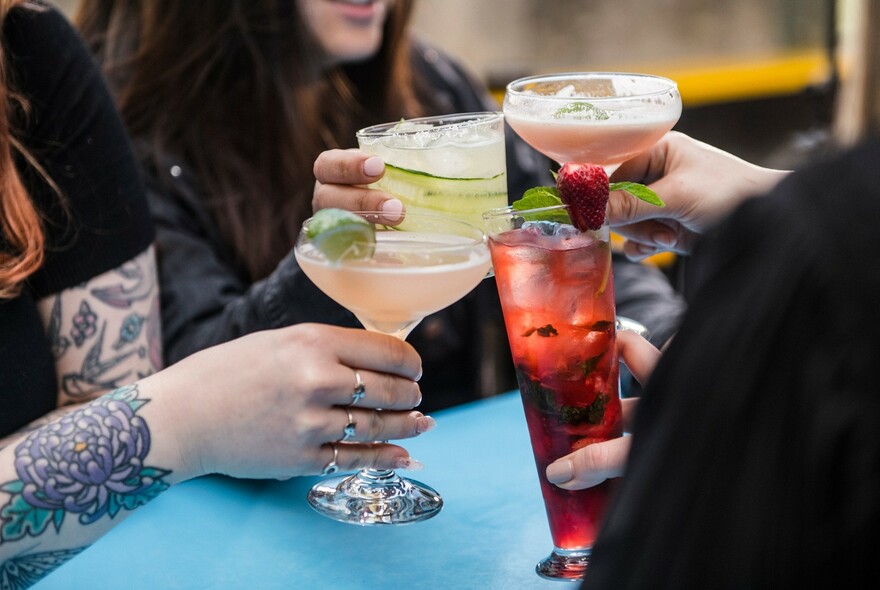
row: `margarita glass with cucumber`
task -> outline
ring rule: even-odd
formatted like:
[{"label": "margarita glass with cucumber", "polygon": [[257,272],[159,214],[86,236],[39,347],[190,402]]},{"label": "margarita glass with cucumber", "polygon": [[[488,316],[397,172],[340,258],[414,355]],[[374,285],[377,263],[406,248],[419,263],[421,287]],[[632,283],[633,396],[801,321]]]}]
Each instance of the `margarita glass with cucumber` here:
[{"label": "margarita glass with cucumber", "polygon": [[[394,195],[402,201],[409,212],[450,216],[482,228],[482,212],[507,205],[507,182],[504,135],[504,115],[499,112],[476,112],[410,119],[364,128],[356,133],[361,151],[383,158],[386,166],[384,177],[370,186]],[[416,217],[404,221],[400,228],[407,229],[415,223]]]},{"label": "margarita glass with cucumber", "polygon": [[[468,293],[485,277],[491,264],[485,233],[479,228],[451,218],[406,212],[404,221],[420,228],[411,232],[375,224],[382,216],[381,212],[352,212],[326,208],[305,221],[294,251],[301,269],[322,291],[355,314],[366,329],[405,339],[412,329],[426,316],[450,305]],[[424,520],[437,514],[442,508],[442,498],[435,490],[420,482],[402,477],[390,470],[363,469],[356,474],[332,478],[315,484],[307,496],[314,510],[338,521],[364,525],[402,524]],[[339,442],[337,447],[351,443]]]}]

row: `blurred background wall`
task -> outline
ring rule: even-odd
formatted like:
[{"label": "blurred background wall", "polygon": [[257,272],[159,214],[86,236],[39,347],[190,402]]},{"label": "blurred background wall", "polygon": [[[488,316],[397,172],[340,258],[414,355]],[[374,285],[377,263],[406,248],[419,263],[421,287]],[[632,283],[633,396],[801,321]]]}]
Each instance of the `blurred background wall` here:
[{"label": "blurred background wall", "polygon": [[490,79],[498,80],[536,71],[556,70],[615,69],[629,64],[657,68],[714,63],[719,60],[759,58],[775,52],[811,50],[822,45],[824,40],[827,0],[439,0],[419,0],[414,24],[424,36],[442,46],[466,56],[476,72]]}]

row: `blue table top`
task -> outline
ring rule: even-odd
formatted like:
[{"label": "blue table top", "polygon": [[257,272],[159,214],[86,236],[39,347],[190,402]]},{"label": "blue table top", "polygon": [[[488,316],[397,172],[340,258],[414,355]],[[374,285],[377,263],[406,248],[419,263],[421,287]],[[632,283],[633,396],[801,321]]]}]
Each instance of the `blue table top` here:
[{"label": "blue table top", "polygon": [[426,469],[408,474],[438,490],[446,502],[440,514],[427,521],[404,526],[364,527],[334,522],[314,512],[305,501],[307,490],[320,478],[303,476],[285,482],[240,480],[213,476],[179,484],[136,512],[93,546],[33,587],[40,590],[81,588],[98,589],[177,588],[334,589],[411,588],[424,589],[529,589],[573,587],[539,578],[534,571],[535,564],[553,549],[522,409],[518,393],[510,393],[436,413],[438,428],[404,444]]}]

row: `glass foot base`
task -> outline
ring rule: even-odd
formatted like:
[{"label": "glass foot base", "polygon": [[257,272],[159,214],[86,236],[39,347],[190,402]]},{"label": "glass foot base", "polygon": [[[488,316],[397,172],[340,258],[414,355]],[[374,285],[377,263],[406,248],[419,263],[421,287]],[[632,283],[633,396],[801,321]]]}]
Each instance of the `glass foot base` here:
[{"label": "glass foot base", "polygon": [[536,571],[539,576],[549,579],[567,581],[579,581],[584,579],[589,563],[591,549],[573,550],[563,550],[554,548],[553,552],[546,558],[536,565]]},{"label": "glass foot base", "polygon": [[443,500],[435,490],[422,483],[400,477],[393,472],[368,471],[321,481],[310,490],[307,497],[311,506],[318,512],[337,521],[362,525],[397,525],[423,521],[439,513],[443,505]]}]

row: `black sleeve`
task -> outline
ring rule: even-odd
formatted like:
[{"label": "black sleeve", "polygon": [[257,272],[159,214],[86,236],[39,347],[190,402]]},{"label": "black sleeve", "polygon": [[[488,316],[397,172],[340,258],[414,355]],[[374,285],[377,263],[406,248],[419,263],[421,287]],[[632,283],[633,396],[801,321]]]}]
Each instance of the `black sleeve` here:
[{"label": "black sleeve", "polygon": [[[326,296],[302,273],[291,252],[266,279],[251,283],[234,264],[232,253],[197,197],[196,184],[188,172],[169,161],[161,164],[148,163],[146,167],[147,193],[157,233],[157,248],[164,347],[166,363],[171,364],[195,352],[255,331],[282,327],[304,322],[318,322],[355,327],[359,326],[353,315]],[[175,169],[172,184],[160,168]]]},{"label": "black sleeve", "polygon": [[878,574],[874,552],[880,518],[880,448],[877,376],[880,278],[880,237],[874,220],[880,219],[880,144],[875,140],[843,153],[813,160],[778,184],[768,196],[746,200],[702,239],[691,260],[702,271],[679,332],[654,369],[636,414],[625,477],[620,480],[593,551],[583,589],[617,589],[871,587]]},{"label": "black sleeve", "polygon": [[60,191],[54,190],[37,170],[20,157],[16,163],[27,190],[45,217],[47,244],[45,265],[29,281],[29,286],[37,298],[62,290],[116,267],[143,251],[153,240],[153,232],[136,161],[121,120],[95,62],[71,26],[58,11],[39,4],[28,3],[10,12],[3,29],[13,85],[27,100],[28,110],[14,113],[14,133]]}]

